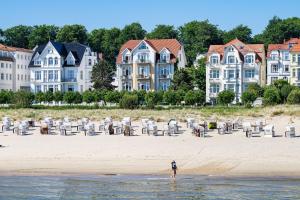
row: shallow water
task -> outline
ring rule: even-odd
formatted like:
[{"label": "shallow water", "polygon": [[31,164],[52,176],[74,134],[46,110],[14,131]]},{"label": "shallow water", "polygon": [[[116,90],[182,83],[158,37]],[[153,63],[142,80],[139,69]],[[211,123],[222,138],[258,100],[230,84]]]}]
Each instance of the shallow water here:
[{"label": "shallow water", "polygon": [[258,199],[262,200],[267,199],[300,199],[300,180],[279,178],[230,178],[218,177],[196,176],[178,176],[176,181],[165,176],[69,176],[64,176],[60,177],[56,176],[0,176],[0,200],[40,200],[48,199],[61,200],[72,199],[76,200],[89,199],[179,199],[201,199],[205,200],[212,199]]}]

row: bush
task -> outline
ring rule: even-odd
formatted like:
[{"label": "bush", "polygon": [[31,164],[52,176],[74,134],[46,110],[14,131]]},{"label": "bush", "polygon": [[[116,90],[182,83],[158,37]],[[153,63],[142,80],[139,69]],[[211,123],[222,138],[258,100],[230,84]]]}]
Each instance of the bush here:
[{"label": "bush", "polygon": [[235,93],[233,91],[229,90],[225,90],[221,92],[220,92],[217,97],[217,103],[223,105],[227,105],[233,102],[233,101],[235,97]]},{"label": "bush", "polygon": [[139,104],[138,100],[138,96],[135,94],[124,94],[119,103],[120,107],[126,109],[133,109],[137,108]]},{"label": "bush", "polygon": [[283,103],[284,103],[286,102],[288,97],[290,93],[293,89],[293,87],[291,85],[287,84],[288,85],[283,85],[280,90],[280,95]]},{"label": "bush", "polygon": [[63,100],[64,94],[62,92],[58,91],[54,92],[53,96],[53,100],[56,102],[64,101]]},{"label": "bush", "polygon": [[182,100],[183,102],[186,94],[186,91],[182,89],[180,89],[176,91],[176,102],[177,104],[181,104]]},{"label": "bush", "polygon": [[105,96],[107,92],[107,90],[95,90],[93,91],[94,97],[94,101],[97,102],[101,101],[105,101]]},{"label": "bush", "polygon": [[63,101],[69,104],[71,104],[75,102],[76,96],[75,92],[71,91],[67,91],[69,92],[65,92],[63,96]]},{"label": "bush", "polygon": [[121,96],[119,92],[117,91],[107,91],[104,97],[104,99],[106,102],[115,103],[119,103],[119,102],[121,98]]},{"label": "bush", "polygon": [[82,96],[83,102],[90,103],[94,102],[95,100],[95,95],[92,91],[86,90],[88,91],[83,92]]},{"label": "bush", "polygon": [[35,94],[35,101],[39,103],[43,102],[44,100],[45,102],[45,97],[43,92],[39,92]]},{"label": "bush", "polygon": [[177,101],[177,95],[175,91],[173,90],[169,90],[165,92],[164,91],[163,100],[164,102],[171,105],[176,105]]},{"label": "bush", "polygon": [[263,97],[264,92],[264,88],[262,88],[259,84],[255,83],[250,83],[248,86],[247,91],[254,93],[257,97]]},{"label": "bush", "polygon": [[198,104],[202,105],[205,101],[205,95],[203,91],[190,91],[186,93],[184,100],[187,105],[196,105],[194,104],[200,105]]},{"label": "bush", "polygon": [[82,103],[82,96],[79,92],[75,92],[75,97],[74,102],[75,104],[79,104]]},{"label": "bush", "polygon": [[53,101],[54,98],[53,93],[54,92],[48,91],[45,93],[44,94],[44,101],[48,103]]},{"label": "bush", "polygon": [[11,103],[12,99],[14,93],[11,91],[1,90],[0,93],[0,104],[6,104]]},{"label": "bush", "polygon": [[31,107],[31,106],[33,102],[35,97],[33,93],[27,91],[21,90],[16,92],[15,92],[13,96],[13,101],[14,105],[18,108],[27,108]]},{"label": "bush", "polygon": [[280,96],[278,91],[276,87],[272,86],[271,87],[267,87],[264,92],[263,100],[264,104],[269,105],[275,105],[279,103],[280,101]]},{"label": "bush", "polygon": [[289,95],[287,99],[287,102],[290,104],[300,104],[300,89],[297,88],[297,89],[292,90]]},{"label": "bush", "polygon": [[258,95],[254,92],[252,91],[248,91],[248,90],[244,92],[241,97],[242,101],[244,105],[250,104],[250,105],[256,100],[257,96]]}]

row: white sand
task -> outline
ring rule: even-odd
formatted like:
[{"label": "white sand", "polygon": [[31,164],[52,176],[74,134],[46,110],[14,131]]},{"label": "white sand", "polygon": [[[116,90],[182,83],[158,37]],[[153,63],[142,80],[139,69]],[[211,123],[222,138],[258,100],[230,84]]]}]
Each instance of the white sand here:
[{"label": "white sand", "polygon": [[[282,137],[270,138],[260,137],[247,139],[242,131],[235,132],[231,135],[218,135],[216,131],[208,133],[212,137],[199,138],[192,135],[190,130],[185,128],[185,124],[182,124],[184,132],[177,136],[150,136],[141,134],[141,124],[138,120],[134,125],[140,125],[136,132],[139,136],[126,137],[121,135],[108,135],[86,136],[82,133],[71,136],[51,135],[40,135],[38,129],[31,131],[34,135],[18,136],[10,132],[0,133],[0,144],[6,146],[0,149],[0,174],[65,174],[80,173],[103,174],[163,174],[170,173],[170,164],[173,159],[177,161],[179,174],[189,174],[253,176],[300,176],[300,138],[288,138]],[[276,134],[284,136],[285,126],[292,120],[287,115],[278,117],[268,118],[267,123],[275,125]],[[300,118],[292,118],[296,129],[296,133],[300,136]],[[158,123],[161,128],[163,123]],[[247,119],[253,121],[258,119]]]}]

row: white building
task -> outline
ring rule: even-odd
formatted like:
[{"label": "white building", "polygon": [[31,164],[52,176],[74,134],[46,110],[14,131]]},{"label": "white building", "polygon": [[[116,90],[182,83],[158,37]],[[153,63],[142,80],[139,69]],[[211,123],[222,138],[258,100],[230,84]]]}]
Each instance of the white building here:
[{"label": "white building", "polygon": [[250,83],[257,83],[261,85],[265,84],[266,69],[265,62],[265,52],[263,44],[245,44],[237,39],[235,39],[224,45],[210,45],[209,50],[207,54],[206,77],[206,101],[215,104],[218,93],[224,90],[232,90],[236,95],[234,103],[241,101],[241,95],[247,88]]},{"label": "white building", "polygon": [[28,68],[33,52],[33,51],[26,49],[20,48],[10,47],[0,44],[0,90],[9,90],[16,91],[20,89],[30,90],[30,71]]},{"label": "white building", "polygon": [[31,79],[30,84],[31,91],[35,93],[40,91],[44,92],[51,91],[77,91],[82,92],[86,90],[92,89],[91,74],[92,69],[93,65],[97,63],[97,57],[96,53],[91,51],[89,47],[75,42],[69,43],[61,43],[50,41],[47,44],[36,47],[31,61],[29,66],[30,70]]},{"label": "white building", "polygon": [[272,82],[279,79],[283,79],[289,81],[290,81],[291,68],[290,51],[294,45],[299,44],[300,40],[300,39],[296,38],[291,38],[291,39],[287,41],[282,44],[269,44],[268,48],[267,57],[267,83],[268,85],[272,84]]},{"label": "white building", "polygon": [[130,91],[142,89],[148,91],[163,90],[167,90],[171,84],[176,66],[179,68],[183,68],[187,64],[183,46],[175,39],[154,39],[150,40],[130,40],[121,47],[117,60],[117,65],[116,80],[119,91],[124,90]]}]

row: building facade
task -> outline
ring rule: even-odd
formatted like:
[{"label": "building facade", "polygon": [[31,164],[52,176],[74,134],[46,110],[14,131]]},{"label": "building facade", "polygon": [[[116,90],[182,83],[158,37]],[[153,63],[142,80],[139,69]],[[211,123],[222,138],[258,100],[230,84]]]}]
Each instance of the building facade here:
[{"label": "building facade", "polygon": [[0,44],[0,90],[7,90],[16,91],[21,89],[28,90],[30,89],[30,71],[28,67],[33,53],[34,52],[28,49],[27,49],[11,47]]},{"label": "building facade", "polygon": [[298,38],[293,38],[281,44],[271,44],[268,46],[267,59],[267,83],[268,85],[272,84],[275,80],[282,79],[289,81],[291,81],[291,63],[294,67],[297,62],[296,61],[298,59],[291,60],[291,58],[293,58],[294,53],[298,53],[295,51],[291,52],[294,46],[298,44],[300,41]]},{"label": "building facade", "polygon": [[300,87],[300,41],[299,39],[299,43],[295,44],[290,50],[290,61],[291,59],[290,66],[291,76],[290,80],[290,84]]},{"label": "building facade", "polygon": [[127,42],[121,47],[117,60],[116,82],[118,86],[117,88],[119,91],[124,90],[128,91],[139,90],[153,91],[158,90],[166,90],[170,87],[176,67],[181,68],[185,67],[186,63],[187,63],[183,46],[175,39],[158,39],[156,40],[131,40]]},{"label": "building facade", "polygon": [[97,63],[97,54],[91,50],[88,46],[80,44],[75,42],[69,43],[61,43],[50,41],[47,44],[41,45],[34,49],[34,53],[29,66],[30,68],[30,77],[31,75],[30,85],[31,91],[35,93],[39,92],[56,91],[60,91],[64,92],[69,91],[75,91],[82,92],[86,90],[92,89],[92,85],[91,78],[92,67]]},{"label": "building facade", "polygon": [[237,39],[235,39],[224,45],[210,45],[207,55],[206,74],[206,101],[215,104],[218,93],[224,90],[232,90],[235,94],[235,98],[234,103],[241,102],[241,95],[247,88],[250,83],[257,83],[261,85],[264,85],[266,81],[266,75],[265,52],[263,44],[246,44]]}]

